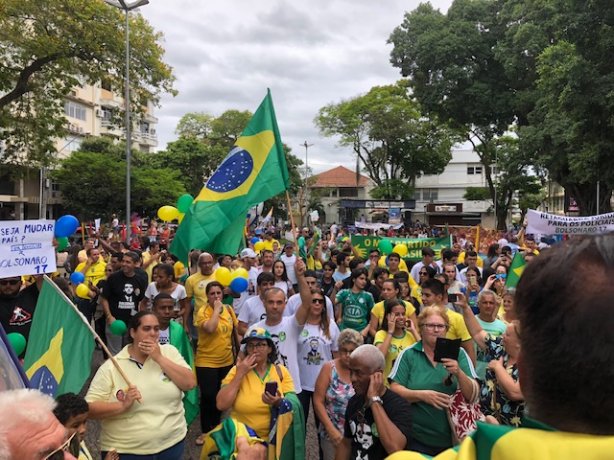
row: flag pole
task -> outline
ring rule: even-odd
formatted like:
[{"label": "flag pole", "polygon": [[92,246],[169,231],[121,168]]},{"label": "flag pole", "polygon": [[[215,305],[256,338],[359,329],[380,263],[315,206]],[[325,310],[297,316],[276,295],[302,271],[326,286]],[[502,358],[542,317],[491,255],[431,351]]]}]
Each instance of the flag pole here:
[{"label": "flag pole", "polygon": [[55,289],[73,309],[89,330],[93,336],[96,342],[100,345],[103,350],[111,360],[113,364],[126,382],[128,386],[132,386],[132,384],[123,370],[119,365],[115,358],[99,336],[89,323],[83,314],[78,309],[74,304],[58,286],[46,275],[43,275],[44,279],[48,281]]},{"label": "flag pole", "polygon": [[295,224],[292,212],[292,210],[290,198],[288,190],[286,190],[286,195],[288,207],[288,213],[290,218],[292,230],[292,233],[294,237],[294,243],[297,248],[298,248],[298,236],[297,236]]}]

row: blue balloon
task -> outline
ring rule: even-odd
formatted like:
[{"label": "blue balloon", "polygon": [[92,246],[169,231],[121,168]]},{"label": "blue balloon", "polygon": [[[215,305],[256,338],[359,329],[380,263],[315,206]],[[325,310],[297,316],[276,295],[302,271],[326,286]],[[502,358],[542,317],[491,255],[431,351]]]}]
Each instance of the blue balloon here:
[{"label": "blue balloon", "polygon": [[241,293],[247,290],[248,286],[248,280],[244,278],[238,277],[231,281],[230,286],[231,290],[237,293]]},{"label": "blue balloon", "polygon": [[252,244],[256,244],[257,242],[261,241],[261,239],[257,237],[254,237],[250,240]]},{"label": "blue balloon", "polygon": [[70,276],[71,281],[75,286],[80,284],[84,282],[85,280],[85,276],[83,273],[79,272],[73,272]]},{"label": "blue balloon", "polygon": [[66,215],[61,217],[56,221],[55,228],[55,237],[68,237],[75,233],[75,232],[79,226],[79,222],[77,218],[71,215]]}]

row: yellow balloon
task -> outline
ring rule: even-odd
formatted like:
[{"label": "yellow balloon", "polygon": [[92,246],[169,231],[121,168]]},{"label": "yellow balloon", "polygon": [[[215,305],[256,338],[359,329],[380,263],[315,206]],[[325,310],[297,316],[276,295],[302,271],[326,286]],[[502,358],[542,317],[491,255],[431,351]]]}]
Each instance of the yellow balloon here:
[{"label": "yellow balloon", "polygon": [[89,289],[87,285],[83,283],[81,283],[76,287],[75,291],[78,297],[85,299],[89,299],[88,292],[89,294]]},{"label": "yellow balloon", "polygon": [[248,279],[249,274],[248,273],[246,269],[242,268],[238,268],[232,272],[231,277],[233,279],[241,277],[241,278]]},{"label": "yellow balloon", "polygon": [[386,261],[387,257],[386,255],[382,255],[378,261],[378,266],[383,268],[387,267]]},{"label": "yellow balloon", "polygon": [[408,253],[408,247],[404,244],[398,243],[400,244],[395,245],[392,251],[398,254],[402,257],[405,257]]},{"label": "yellow balloon", "polygon": [[162,220],[166,222],[169,222],[178,218],[179,217],[179,213],[178,209],[173,206],[166,205],[159,208],[158,213],[158,217]]},{"label": "yellow balloon", "polygon": [[231,273],[229,269],[225,267],[219,267],[215,272],[215,280],[221,283],[225,287],[229,286],[232,279]]},{"label": "yellow balloon", "polygon": [[258,241],[258,242],[254,244],[254,249],[256,252],[260,252],[264,249],[265,245],[266,244],[262,241]]}]

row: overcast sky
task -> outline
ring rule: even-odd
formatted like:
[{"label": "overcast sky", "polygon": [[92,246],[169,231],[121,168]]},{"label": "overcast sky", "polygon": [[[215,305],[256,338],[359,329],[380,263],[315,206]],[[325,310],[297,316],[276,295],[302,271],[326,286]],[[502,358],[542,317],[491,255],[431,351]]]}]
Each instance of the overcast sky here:
[{"label": "overcast sky", "polygon": [[[267,87],[271,89],[282,139],[300,159],[305,160],[304,140],[313,145],[309,149],[309,165],[317,173],[340,164],[353,168],[355,158],[349,148],[336,147],[336,139],[322,137],[312,121],[322,106],[366,93],[372,86],[392,83],[401,77],[399,71],[389,63],[390,46],[386,42],[392,30],[402,22],[404,13],[417,7],[420,0],[313,0],[306,2],[275,0],[248,1],[244,0],[152,0],[140,11],[156,29],[164,34],[165,60],[173,67],[176,78],[177,97],[164,96],[156,115],[159,119],[157,130],[160,150],[176,138],[174,130],[181,116],[189,112],[207,112],[216,116],[229,109],[248,110],[254,112],[266,93]],[[433,0],[432,4],[444,12],[450,6],[451,0]]]}]

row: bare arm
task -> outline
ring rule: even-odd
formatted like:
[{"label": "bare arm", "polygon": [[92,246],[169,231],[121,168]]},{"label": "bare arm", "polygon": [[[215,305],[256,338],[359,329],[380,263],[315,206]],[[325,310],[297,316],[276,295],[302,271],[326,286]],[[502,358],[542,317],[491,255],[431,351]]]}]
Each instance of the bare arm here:
[{"label": "bare arm", "polygon": [[199,327],[206,333],[211,334],[215,332],[217,328],[219,323],[219,319],[224,307],[221,301],[216,300],[213,307],[213,312],[211,317]]},{"label": "bare arm", "polygon": [[255,355],[248,355],[245,359],[238,358],[237,362],[235,375],[231,382],[220,389],[216,397],[216,403],[218,410],[225,411],[231,408],[234,403],[244,377],[250,370],[256,367]]},{"label": "bare arm", "polygon": [[162,354],[158,342],[141,341],[137,346],[141,346],[142,343],[146,345],[151,342],[151,352],[143,351],[151,357],[160,367],[164,373],[180,390],[185,391],[190,390],[196,386],[196,378],[192,369],[183,366],[175,362]]},{"label": "bare arm", "polygon": [[89,418],[94,419],[103,419],[123,414],[129,410],[135,401],[141,399],[140,393],[136,386],[131,385],[125,393],[125,397],[123,401],[108,402],[106,401],[99,401],[89,402]]},{"label": "bare arm", "polygon": [[340,444],[337,445],[335,452],[335,460],[349,460],[351,452],[351,440],[344,437]]},{"label": "bare arm", "polygon": [[300,325],[304,325],[307,319],[312,300],[311,292],[304,275],[306,268],[304,261],[298,257],[295,266],[295,272],[298,280],[301,303],[295,314],[296,321]]},{"label": "bare arm", "polygon": [[390,389],[398,394],[409,402],[414,403],[425,403],[441,409],[448,407],[450,400],[449,395],[432,390],[412,390],[403,386],[396,382],[392,382]]},{"label": "bare arm", "polygon": [[105,297],[101,296],[98,298],[100,299],[100,303],[102,307],[107,324],[112,324],[115,319],[112,315],[110,311],[110,309],[108,301]]},{"label": "bare arm", "polygon": [[248,327],[248,323],[241,321],[239,321],[238,324],[238,332],[240,336],[244,336],[247,331]]},{"label": "bare arm", "polygon": [[330,419],[324,405],[325,401],[325,395],[331,380],[330,376],[331,372],[331,364],[329,362],[324,364],[319,374],[315,384],[315,388],[313,398],[313,402],[314,410],[318,419],[323,426],[332,442],[336,445],[343,439],[343,434],[338,427],[335,426]]},{"label": "bare arm", "polygon": [[[382,404],[376,403],[371,404],[371,409],[377,429],[381,443],[385,450],[389,454],[402,450],[406,447],[407,439],[403,433],[389,417]],[[384,379],[382,371],[371,374],[369,387],[367,391],[367,397],[370,399],[376,396],[383,396],[387,390],[384,385]]]},{"label": "bare arm", "polygon": [[477,357],[476,355],[476,351],[474,346],[474,342],[472,340],[469,340],[461,342],[461,347],[465,350],[472,362],[475,367]]},{"label": "bare arm", "polygon": [[[459,300],[454,304],[461,307],[464,321],[471,336],[481,350],[486,349],[486,343],[487,333],[482,328],[466,300],[465,296],[459,293]],[[475,364],[475,353],[473,347],[470,347],[473,355],[469,355]],[[463,347],[468,352],[467,348]]]},{"label": "bare arm", "polygon": [[489,368],[494,370],[497,382],[503,391],[503,392],[507,398],[513,401],[523,401],[524,397],[519,382],[515,381],[507,372],[503,364],[502,359],[491,361],[488,366]]}]

